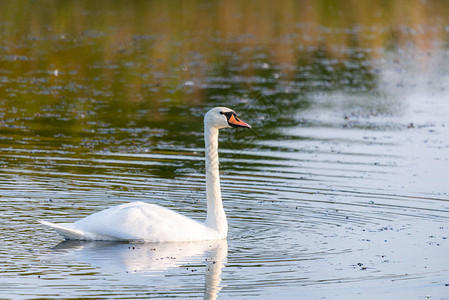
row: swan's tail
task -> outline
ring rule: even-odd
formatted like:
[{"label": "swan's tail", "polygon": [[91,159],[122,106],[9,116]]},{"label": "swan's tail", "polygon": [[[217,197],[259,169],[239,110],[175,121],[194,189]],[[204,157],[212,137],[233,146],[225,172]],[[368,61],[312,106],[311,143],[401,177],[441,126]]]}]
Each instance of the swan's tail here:
[{"label": "swan's tail", "polygon": [[57,224],[42,220],[39,220],[40,223],[44,225],[48,226],[54,229],[54,230],[65,238],[69,240],[82,240],[86,239],[86,234],[83,232],[79,230],[72,228],[71,229],[72,224],[68,223]]}]

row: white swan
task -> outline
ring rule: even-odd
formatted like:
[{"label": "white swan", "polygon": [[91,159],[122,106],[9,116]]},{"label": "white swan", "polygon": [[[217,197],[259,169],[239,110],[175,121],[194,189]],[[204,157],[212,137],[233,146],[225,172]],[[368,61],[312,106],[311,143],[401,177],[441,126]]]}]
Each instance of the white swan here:
[{"label": "white swan", "polygon": [[222,128],[233,127],[251,128],[251,126],[239,119],[233,110],[223,107],[215,107],[207,112],[204,118],[205,151],[206,171],[207,215],[204,223],[199,222],[181,215],[176,212],[157,205],[141,202],[134,202],[113,207],[99,212],[72,223],[63,223],[57,224],[45,221],[39,222],[51,227],[67,239],[76,240],[132,241],[136,240],[150,242],[200,241],[223,239],[227,237],[228,226],[222,203],[220,187],[218,152],[218,130]]}]

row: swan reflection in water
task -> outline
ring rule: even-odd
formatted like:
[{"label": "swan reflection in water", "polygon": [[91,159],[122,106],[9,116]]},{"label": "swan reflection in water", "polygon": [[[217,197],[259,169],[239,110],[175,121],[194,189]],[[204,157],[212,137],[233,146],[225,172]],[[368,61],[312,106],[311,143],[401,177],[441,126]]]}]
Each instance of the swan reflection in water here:
[{"label": "swan reflection in water", "polygon": [[227,258],[227,239],[221,240],[193,242],[146,243],[138,243],[134,244],[130,243],[83,241],[63,241],[52,249],[67,252],[74,254],[77,260],[87,263],[106,272],[120,272],[149,274],[154,273],[160,273],[167,270],[177,268],[184,267],[189,264],[197,266],[205,262],[205,288],[204,299],[216,299],[221,288],[220,284],[221,280],[221,273]]}]

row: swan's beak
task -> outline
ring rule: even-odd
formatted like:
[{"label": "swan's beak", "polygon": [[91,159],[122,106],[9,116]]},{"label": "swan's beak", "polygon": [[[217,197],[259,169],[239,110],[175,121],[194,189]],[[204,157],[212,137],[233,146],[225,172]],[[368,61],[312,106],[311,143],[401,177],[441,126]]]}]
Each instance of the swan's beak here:
[{"label": "swan's beak", "polygon": [[250,128],[252,127],[248,124],[242,121],[237,117],[233,114],[229,117],[228,122],[228,124],[232,127],[237,127]]}]

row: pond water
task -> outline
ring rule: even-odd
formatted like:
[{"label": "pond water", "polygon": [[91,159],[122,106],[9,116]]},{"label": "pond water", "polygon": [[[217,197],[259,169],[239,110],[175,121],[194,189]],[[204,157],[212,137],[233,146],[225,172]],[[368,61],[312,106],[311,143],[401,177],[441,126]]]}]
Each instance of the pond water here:
[{"label": "pond water", "polygon": [[[449,164],[449,6],[440,1],[325,1],[243,2],[233,1],[156,2],[22,1],[2,3],[0,26],[0,233],[0,299],[84,298],[133,299],[161,298],[316,299],[406,299],[449,299],[449,192],[447,183]],[[232,108],[254,129],[220,132],[220,167],[224,205],[230,228],[227,241],[159,244],[70,242],[38,223],[41,219],[57,222],[71,222],[114,205],[138,200],[161,205],[201,221],[206,215],[202,117],[209,108],[220,105]]]}]

